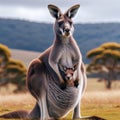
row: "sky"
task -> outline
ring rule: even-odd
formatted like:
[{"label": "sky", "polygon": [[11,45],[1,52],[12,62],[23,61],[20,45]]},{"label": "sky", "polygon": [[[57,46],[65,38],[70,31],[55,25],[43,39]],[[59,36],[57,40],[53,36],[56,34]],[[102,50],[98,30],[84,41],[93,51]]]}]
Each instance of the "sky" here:
[{"label": "sky", "polygon": [[80,4],[80,8],[77,14],[74,19],[75,22],[78,23],[101,23],[106,22],[104,23],[113,22],[120,22],[120,0],[0,0],[0,17],[5,18],[11,18],[16,19],[27,20],[37,22],[41,22],[50,23],[54,21],[54,19],[50,14],[47,7],[49,3],[50,4],[53,4],[57,6],[64,12],[73,5],[78,4]]}]

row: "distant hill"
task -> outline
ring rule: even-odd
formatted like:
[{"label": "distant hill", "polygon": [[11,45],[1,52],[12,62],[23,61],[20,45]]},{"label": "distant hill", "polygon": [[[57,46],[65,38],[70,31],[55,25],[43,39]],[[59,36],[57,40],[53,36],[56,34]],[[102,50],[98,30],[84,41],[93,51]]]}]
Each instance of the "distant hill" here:
[{"label": "distant hill", "polygon": [[[54,37],[53,26],[52,24],[38,23],[31,22],[18,20],[4,19],[0,19],[0,43],[2,43],[6,45],[11,48],[18,49],[26,50],[37,51],[41,52],[46,49],[52,44]],[[100,24],[75,24],[75,29],[74,36],[80,48],[83,55],[83,60],[87,63],[88,61],[85,56],[86,56],[86,52],[93,48],[97,47],[103,43],[106,42],[116,42],[120,43],[120,23],[102,23]]]}]

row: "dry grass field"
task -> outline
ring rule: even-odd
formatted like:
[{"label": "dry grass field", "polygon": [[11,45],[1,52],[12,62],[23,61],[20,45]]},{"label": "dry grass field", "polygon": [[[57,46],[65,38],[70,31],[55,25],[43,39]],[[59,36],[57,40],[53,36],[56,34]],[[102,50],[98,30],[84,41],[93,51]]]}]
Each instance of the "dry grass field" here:
[{"label": "dry grass field", "polygon": [[[91,116],[96,115],[94,116],[99,116],[108,120],[120,120],[120,82],[116,81],[112,84],[112,88],[111,90],[107,90],[105,87],[104,82],[97,82],[97,80],[95,79],[88,79],[88,83],[86,91],[82,99],[81,110],[82,116]],[[13,94],[12,91],[14,88],[14,86],[10,85],[7,86],[9,87],[4,87],[0,88],[0,114],[7,113],[12,111],[21,110],[31,110],[33,107],[35,103],[35,100],[28,92],[24,93],[17,94]],[[38,52],[34,53],[34,52],[23,51],[15,50],[10,50],[12,51],[12,55],[14,59],[19,59],[24,61],[27,67],[31,60],[38,56],[39,54]],[[63,119],[61,120],[70,120],[72,115],[72,112],[69,114]],[[0,119],[1,120],[3,120],[4,119]],[[16,120],[14,119],[13,119],[11,120]]]},{"label": "dry grass field", "polygon": [[[113,83],[113,88],[110,90],[106,90],[103,82],[100,83],[95,80],[97,79],[89,79],[88,82],[88,86],[86,91],[84,95],[83,96],[82,100],[81,109],[82,116],[90,116],[92,115],[99,116],[108,120],[120,120],[120,82]],[[6,94],[10,91],[6,91],[8,92],[5,94],[0,93],[0,114],[6,113],[11,111],[23,109],[21,110],[31,110],[35,103],[35,99],[27,92],[28,93],[14,94]],[[72,112],[65,118],[61,120],[70,120],[72,113]],[[0,120],[4,120],[2,119],[0,119]]]}]

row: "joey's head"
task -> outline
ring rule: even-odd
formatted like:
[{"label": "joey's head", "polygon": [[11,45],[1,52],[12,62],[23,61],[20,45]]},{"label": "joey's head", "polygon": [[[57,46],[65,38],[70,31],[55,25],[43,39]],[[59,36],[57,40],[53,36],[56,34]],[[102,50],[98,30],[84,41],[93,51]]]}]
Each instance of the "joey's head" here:
[{"label": "joey's head", "polygon": [[77,5],[75,5],[70,8],[63,14],[59,8],[57,6],[53,5],[48,5],[48,9],[49,9],[51,15],[56,19],[54,27],[55,34],[59,36],[68,37],[70,37],[73,33],[74,29],[72,19],[76,14],[80,6],[78,3]]},{"label": "joey's head", "polygon": [[59,63],[59,68],[61,75],[65,82],[66,81],[74,81],[74,77],[73,79],[74,74],[78,67],[78,63],[76,64],[74,64],[73,67],[69,68],[60,64]]}]

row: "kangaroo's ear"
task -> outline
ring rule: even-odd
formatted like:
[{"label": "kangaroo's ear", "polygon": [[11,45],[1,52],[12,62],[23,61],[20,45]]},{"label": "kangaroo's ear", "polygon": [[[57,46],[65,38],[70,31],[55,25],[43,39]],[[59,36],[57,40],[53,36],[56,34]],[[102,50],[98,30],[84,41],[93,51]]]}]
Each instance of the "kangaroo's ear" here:
[{"label": "kangaroo's ear", "polygon": [[65,72],[67,68],[61,64],[59,64],[59,67],[61,71]]},{"label": "kangaroo's ear", "polygon": [[66,13],[64,14],[69,18],[73,18],[76,14],[80,6],[81,5],[77,4],[68,9]]},{"label": "kangaroo's ear", "polygon": [[49,4],[51,5],[48,5],[48,10],[49,8],[50,13],[54,18],[58,19],[61,15],[62,14],[60,10],[57,6],[53,5]]},{"label": "kangaroo's ear", "polygon": [[75,71],[78,67],[78,63],[77,63],[73,65],[73,70]]}]

